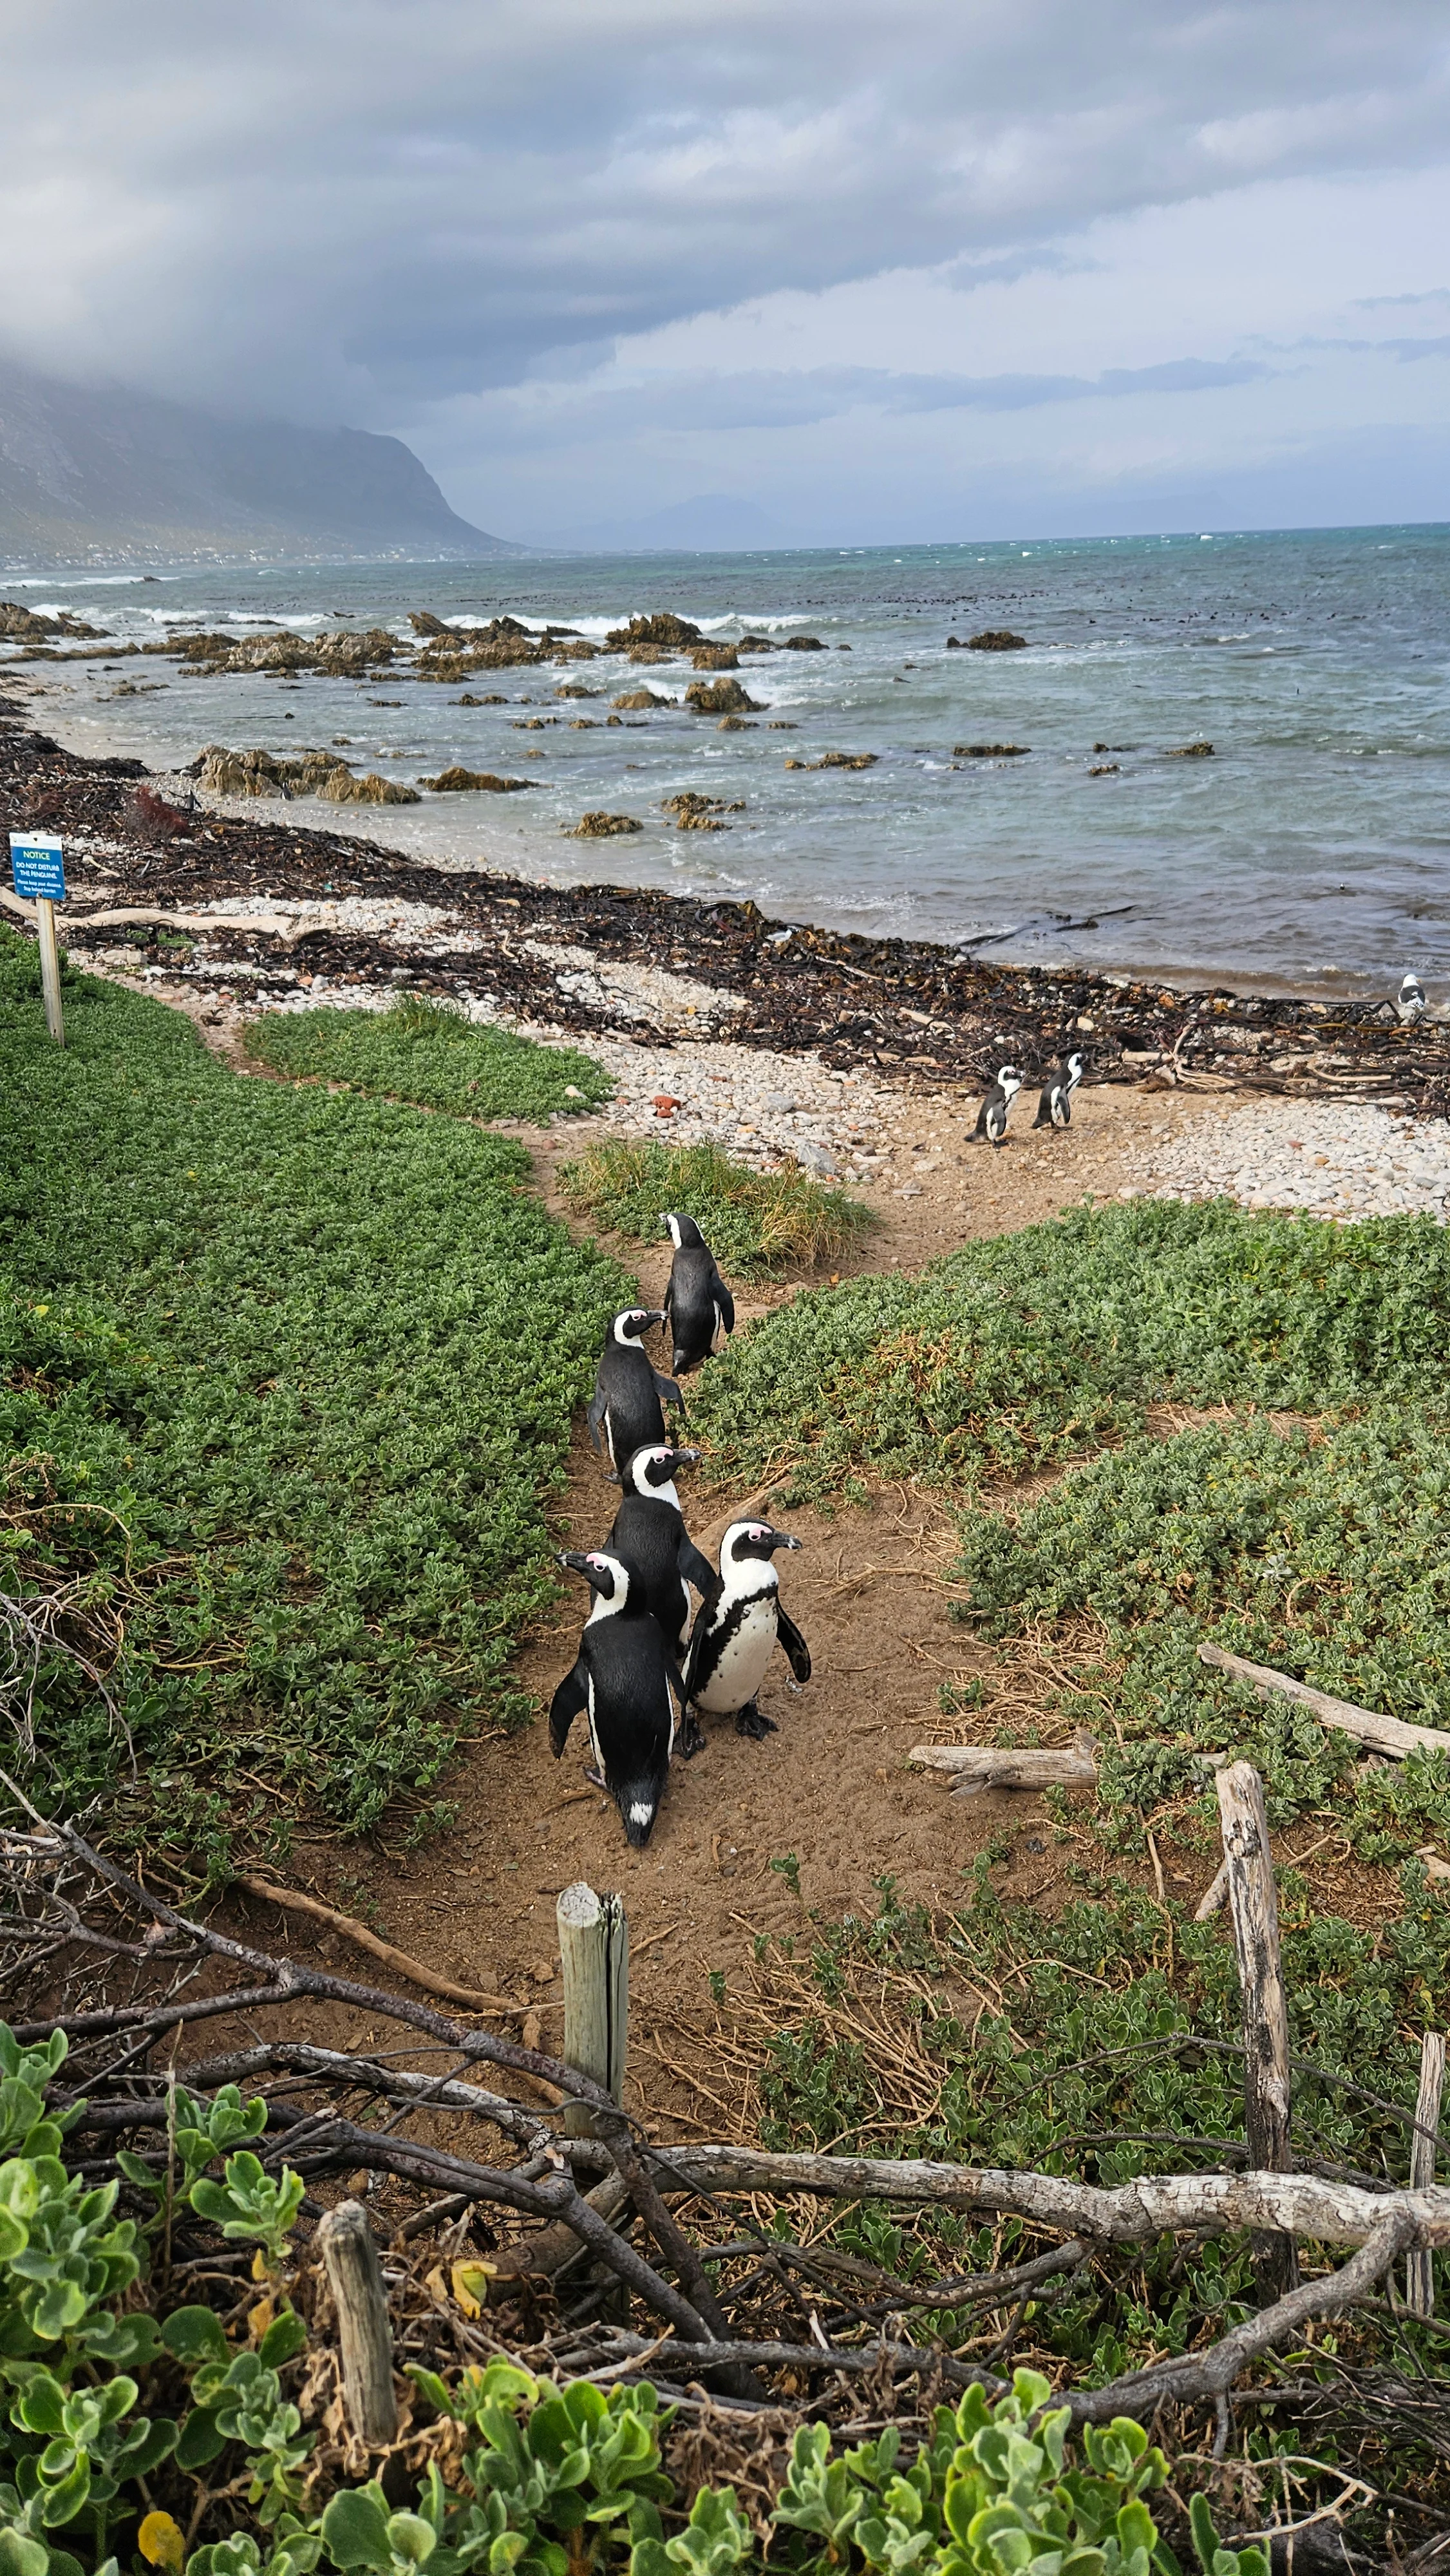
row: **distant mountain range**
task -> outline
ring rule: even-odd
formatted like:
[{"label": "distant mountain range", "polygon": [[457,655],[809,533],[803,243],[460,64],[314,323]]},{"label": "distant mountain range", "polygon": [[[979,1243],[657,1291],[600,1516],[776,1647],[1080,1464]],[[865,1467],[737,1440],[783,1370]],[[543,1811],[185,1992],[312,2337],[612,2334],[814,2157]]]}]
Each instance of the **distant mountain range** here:
[{"label": "distant mountain range", "polygon": [[30,373],[0,359],[0,567],[47,563],[274,557],[333,559],[397,555],[476,560],[520,555],[527,550],[491,536],[456,515],[417,457],[399,439],[346,429],[320,430],[273,421],[228,422],[192,408],[120,389],[88,390]]}]

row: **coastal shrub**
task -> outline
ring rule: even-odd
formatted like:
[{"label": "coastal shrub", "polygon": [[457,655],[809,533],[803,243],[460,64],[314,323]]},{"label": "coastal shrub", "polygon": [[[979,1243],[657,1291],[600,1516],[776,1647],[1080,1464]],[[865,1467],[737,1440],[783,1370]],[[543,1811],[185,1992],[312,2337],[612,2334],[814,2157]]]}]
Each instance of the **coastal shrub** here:
[{"label": "coastal shrub", "polygon": [[424,995],[402,995],[384,1012],[330,1008],[264,1015],[247,1029],[248,1052],[273,1069],[294,1077],[322,1077],[366,1094],[381,1095],[480,1119],[507,1117],[540,1121],[597,1107],[612,1094],[612,1083],[596,1062],[576,1050],[544,1046],[489,1024],[474,1024],[457,1008]]},{"label": "coastal shrub", "polygon": [[1322,1410],[1389,1396],[1442,1407],[1450,1391],[1450,1234],[1427,1218],[1395,1217],[1344,1228],[1308,1218],[1245,1214],[1222,1202],[1077,1209],[1045,1225],[968,1246],[917,1278],[865,1277],[803,1296],[739,1334],[699,1390],[691,1425],[711,1446],[711,1473],[748,1482],[788,1468],[800,1493],[827,1491],[853,1473],[910,1474],[964,1487],[1059,1461],[1137,1429],[1152,1399]]},{"label": "coastal shrub", "polygon": [[[0,1045],[8,1113],[0,1129],[0,1461],[9,1461],[0,1520],[4,1591],[43,1606],[64,1593],[73,1606],[42,1653],[33,1697],[33,1768],[39,1797],[76,1810],[104,1791],[109,1835],[200,1851],[220,1870],[232,1841],[278,1840],[295,1805],[321,1800],[344,1829],[370,1826],[394,1797],[417,1807],[462,1733],[523,1711],[506,1675],[518,1628],[552,1596],[545,1500],[563,1473],[572,1411],[587,1393],[603,1324],[634,1288],[594,1247],[577,1248],[526,1190],[523,1149],[472,1124],[381,1101],[239,1078],[207,1053],[182,1015],[84,975],[68,978],[66,1050],[46,1037],[31,947],[0,930]],[[109,1703],[74,1657],[79,1645],[106,1680]]]},{"label": "coastal shrub", "polygon": [[634,1241],[659,1242],[662,1212],[677,1211],[695,1218],[727,1278],[749,1279],[820,1266],[849,1255],[877,1220],[872,1210],[838,1190],[828,1190],[798,1171],[763,1173],[733,1161],[712,1142],[682,1148],[647,1142],[608,1142],[592,1145],[578,1161],[559,1167],[558,1184],[573,1207]]}]

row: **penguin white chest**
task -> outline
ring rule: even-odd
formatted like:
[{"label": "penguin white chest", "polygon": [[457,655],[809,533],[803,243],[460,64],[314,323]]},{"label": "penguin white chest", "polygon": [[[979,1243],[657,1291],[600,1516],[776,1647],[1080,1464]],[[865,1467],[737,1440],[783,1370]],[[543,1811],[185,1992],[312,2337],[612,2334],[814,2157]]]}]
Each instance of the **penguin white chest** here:
[{"label": "penguin white chest", "polygon": [[735,1606],[729,1617],[729,1632],[723,1641],[710,1677],[695,1694],[696,1704],[707,1712],[731,1713],[746,1705],[755,1695],[766,1672],[777,1637],[776,1596],[773,1589]]}]

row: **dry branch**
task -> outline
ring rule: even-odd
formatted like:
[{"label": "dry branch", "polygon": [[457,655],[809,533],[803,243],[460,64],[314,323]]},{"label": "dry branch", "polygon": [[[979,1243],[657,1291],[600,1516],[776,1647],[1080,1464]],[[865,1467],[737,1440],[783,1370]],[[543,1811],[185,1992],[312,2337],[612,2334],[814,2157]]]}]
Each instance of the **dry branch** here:
[{"label": "dry branch", "polygon": [[[1445,2037],[1427,2032],[1422,2039],[1419,2084],[1410,2156],[1411,2187],[1420,2188],[1433,2184],[1446,2061]],[[1407,2262],[1406,2304],[1412,2314],[1426,2319],[1434,2314],[1433,2257],[1425,2250],[1412,2251]]]},{"label": "dry branch", "polygon": [[1272,1668],[1265,1667],[1206,1642],[1197,1647],[1200,1660],[1254,1686],[1266,1696],[1283,1695],[1309,1708],[1326,1724],[1347,1733],[1372,1749],[1400,1760],[1413,1750],[1450,1753],[1450,1732],[1418,1726],[1341,1701]]},{"label": "dry branch", "polygon": [[908,1756],[909,1761],[956,1775],[953,1794],[967,1797],[988,1788],[1015,1790],[1038,1790],[1055,1785],[1094,1787],[1098,1773],[1093,1752],[1084,1741],[1075,1746],[1056,1748],[996,1748],[960,1745],[918,1745]]}]

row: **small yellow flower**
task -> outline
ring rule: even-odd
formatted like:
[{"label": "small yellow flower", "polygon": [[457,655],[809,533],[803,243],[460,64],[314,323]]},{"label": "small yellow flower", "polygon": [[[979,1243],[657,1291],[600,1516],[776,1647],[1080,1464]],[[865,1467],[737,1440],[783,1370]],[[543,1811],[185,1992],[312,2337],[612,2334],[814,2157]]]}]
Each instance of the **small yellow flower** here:
[{"label": "small yellow flower", "polygon": [[138,2535],[138,2545],[143,2556],[152,2564],[171,2572],[171,2576],[180,2576],[184,2564],[185,2546],[183,2533],[174,2518],[164,2511],[154,2511],[143,2518]]}]

